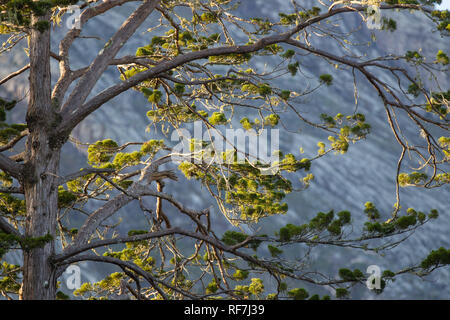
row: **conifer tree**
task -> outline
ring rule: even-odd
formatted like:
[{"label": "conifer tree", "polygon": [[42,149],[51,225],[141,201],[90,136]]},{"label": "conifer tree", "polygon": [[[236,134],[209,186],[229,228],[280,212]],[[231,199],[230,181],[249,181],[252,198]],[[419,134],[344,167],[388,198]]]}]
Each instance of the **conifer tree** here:
[{"label": "conifer tree", "polygon": [[[434,9],[440,0],[336,1],[287,1],[291,6],[289,12],[279,12],[278,17],[254,17],[239,10],[239,1],[229,0],[83,0],[0,0],[1,55],[9,55],[22,48],[27,51],[28,63],[0,80],[0,86],[20,78],[27,81],[26,115],[21,123],[12,123],[8,116],[16,111],[20,97],[1,97],[0,102],[0,200],[0,293],[8,299],[68,299],[58,288],[63,271],[71,264],[86,261],[111,264],[119,270],[97,283],[86,283],[74,293],[79,298],[112,299],[125,294],[135,299],[325,299],[314,292],[314,288],[331,287],[336,298],[346,298],[354,286],[365,283],[368,277],[364,271],[343,266],[329,275],[308,268],[304,261],[286,253],[293,248],[344,247],[381,253],[396,246],[440,214],[432,208],[423,212],[401,203],[401,187],[441,188],[443,198],[448,197],[450,139],[448,122],[450,91],[445,88],[449,59],[444,47],[429,57],[419,50],[401,53],[387,52],[385,56],[360,56],[351,38],[372,18],[371,8],[400,15],[423,15],[436,36],[449,37],[450,19],[448,11]],[[358,147],[370,132],[370,106],[349,114],[317,114],[300,110],[301,99],[315,95],[326,95],[329,87],[341,85],[335,76],[349,72],[356,80],[368,83],[379,104],[383,105],[393,137],[401,147],[396,176],[391,178],[396,186],[396,201],[392,212],[380,212],[374,203],[366,202],[364,212],[335,211],[321,212],[308,222],[299,217],[298,224],[288,224],[273,234],[262,234],[253,228],[259,221],[274,219],[289,212],[285,197],[290,193],[299,192],[313,182],[312,169],[317,161]],[[199,121],[210,134],[221,135],[225,128],[240,128],[244,132],[259,132],[266,128],[286,129],[283,123],[285,115],[329,135],[328,141],[317,141],[317,150],[309,157],[296,156],[294,149],[278,150],[279,161],[271,164],[246,156],[238,161],[243,151],[235,147],[227,151],[215,150],[211,141],[191,140],[191,153],[177,163],[171,160],[177,153],[170,141],[169,133]],[[60,151],[69,140],[74,129],[96,110],[106,107],[113,98],[136,91],[147,99],[149,125],[166,133],[167,138],[121,144],[107,137],[87,146],[88,161],[83,168],[72,168],[70,175],[61,175]],[[71,63],[70,49],[84,39],[83,30],[88,22],[127,3],[135,9],[91,61],[78,70]],[[417,256],[417,263],[398,270],[383,270],[379,292],[401,274],[412,273],[422,277],[450,263],[450,249],[437,248],[427,256]],[[167,191],[167,186],[187,179],[190,193],[199,185],[218,203],[216,208],[193,209],[193,203],[183,203]],[[138,203],[146,222],[141,229],[118,235],[108,221],[131,202]],[[307,75],[301,59],[306,55],[329,62],[330,73]],[[423,139],[421,145],[412,144],[403,134],[398,117],[405,117]],[[133,54],[121,55],[122,49],[141,27],[150,28]],[[339,21],[350,15],[361,16],[361,26],[344,34],[338,27]],[[116,70],[116,83],[98,93],[94,88],[111,68]],[[381,28],[395,38],[395,29],[409,27],[398,25],[394,18],[382,18]],[[227,232],[218,231],[213,215],[220,211],[231,224]],[[66,30],[63,26],[73,5],[81,11],[73,28]],[[279,86],[282,81],[309,81],[309,86],[297,90]],[[18,266],[8,262],[8,253],[22,251],[23,261]],[[352,215],[367,215],[364,226],[354,225]],[[51,40],[51,34],[66,31],[56,47]],[[318,36],[334,44],[328,48],[317,46]],[[81,215],[84,219],[77,229],[71,223]],[[51,71],[52,59],[59,65],[56,73]],[[421,38],[429,37],[424,26]],[[269,165],[278,169],[267,174]],[[224,161],[209,161],[213,156]],[[154,201],[154,211],[147,204]]]}]

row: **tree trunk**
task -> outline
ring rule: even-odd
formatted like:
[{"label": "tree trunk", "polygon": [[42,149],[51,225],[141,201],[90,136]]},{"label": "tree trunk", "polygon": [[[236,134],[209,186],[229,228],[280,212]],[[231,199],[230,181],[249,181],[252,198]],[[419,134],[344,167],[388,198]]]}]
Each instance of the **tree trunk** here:
[{"label": "tree trunk", "polygon": [[[29,139],[28,143],[38,147],[32,159],[26,164],[30,170],[24,182],[24,187],[27,215],[25,236],[33,238],[49,236],[55,237],[57,215],[58,211],[57,200],[58,202],[58,180],[57,176],[59,164],[59,153],[49,148],[47,135],[44,133],[39,133]],[[22,299],[55,299],[56,291],[56,270],[52,265],[50,260],[54,253],[54,241],[51,240],[42,246],[34,247],[24,251]]]},{"label": "tree trunk", "polygon": [[[50,49],[50,34],[49,29],[43,32],[33,29],[29,40],[30,52],[30,97],[26,119],[30,133],[27,139],[24,160],[25,172],[22,180],[25,196],[27,215],[25,231],[25,237],[30,238],[44,237],[48,235],[55,237],[58,208],[57,202],[58,198],[58,182],[60,147],[60,143],[56,143],[52,129],[56,127],[57,115],[56,109],[51,100]],[[55,249],[53,239],[38,247],[32,245],[24,251],[22,299],[55,299],[56,293],[56,275],[55,270],[50,261]],[[32,23],[49,19],[49,15],[33,19]]]}]

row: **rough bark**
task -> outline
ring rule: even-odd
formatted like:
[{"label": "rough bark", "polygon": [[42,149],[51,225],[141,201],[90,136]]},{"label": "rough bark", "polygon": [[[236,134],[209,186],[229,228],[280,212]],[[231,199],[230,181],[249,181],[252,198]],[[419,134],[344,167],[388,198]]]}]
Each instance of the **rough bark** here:
[{"label": "rough bark", "polygon": [[[26,119],[30,133],[27,137],[23,179],[23,185],[26,203],[27,217],[25,232],[26,238],[35,238],[50,235],[54,236],[56,229],[58,185],[58,174],[60,150],[60,144],[51,133],[57,119],[57,115],[51,102],[50,49],[50,31],[41,32],[37,30],[33,30],[30,37],[30,99]],[[51,264],[50,259],[54,253],[54,241],[48,241],[43,246],[27,248],[24,253],[22,299],[55,299],[56,285],[55,271]],[[45,16],[39,19],[45,20],[49,18]]]},{"label": "rough bark", "polygon": [[[57,212],[57,203],[58,187],[56,173],[58,172],[59,160],[59,152],[54,152],[48,145],[48,136],[44,133],[38,133],[31,135],[28,142],[31,146],[32,158],[26,163],[31,169],[24,182],[27,217],[25,236],[33,238],[42,237],[48,235],[55,235]],[[51,264],[50,260],[54,253],[54,241],[50,241],[41,247],[31,248],[24,251],[24,258],[23,299],[54,299],[56,292],[56,281],[54,268]]]}]

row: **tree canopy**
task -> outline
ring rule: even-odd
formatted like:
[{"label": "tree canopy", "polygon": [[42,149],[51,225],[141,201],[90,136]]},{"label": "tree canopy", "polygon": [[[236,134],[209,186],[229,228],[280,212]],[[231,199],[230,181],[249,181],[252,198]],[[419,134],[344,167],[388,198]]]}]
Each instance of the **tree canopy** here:
[{"label": "tree canopy", "polygon": [[[0,293],[7,298],[42,299],[68,299],[58,288],[62,273],[69,265],[84,261],[107,263],[117,267],[117,272],[96,283],[85,283],[73,293],[77,298],[114,299],[126,296],[138,299],[330,299],[315,292],[315,288],[330,287],[334,298],[347,298],[352,288],[369,280],[365,270],[337,267],[335,275],[309,269],[307,261],[312,251],[321,247],[343,247],[383,254],[419,231],[422,226],[440,216],[433,207],[424,212],[401,202],[401,187],[442,188],[442,199],[448,199],[450,144],[449,129],[448,46],[430,55],[417,44],[417,50],[376,56],[352,39],[373,19],[379,18],[379,29],[396,38],[395,28],[408,28],[396,24],[395,15],[424,15],[427,26],[420,37],[437,36],[447,38],[450,31],[449,11],[434,8],[441,0],[335,1],[287,1],[291,9],[276,16],[256,17],[240,9],[239,0],[106,0],[102,1],[52,0],[0,0],[1,55],[14,54],[15,50],[25,49],[30,63],[0,79],[1,86],[29,72],[26,114],[21,123],[12,123],[10,114],[18,112],[19,98],[0,98],[0,259]],[[318,213],[310,221],[298,216],[298,224],[287,224],[272,234],[261,234],[257,224],[288,213],[287,195],[304,191],[315,180],[311,170],[317,162],[357,147],[371,132],[370,107],[358,107],[354,112],[324,113],[300,109],[308,97],[325,95],[331,86],[341,86],[339,74],[351,74],[355,89],[342,94],[353,95],[358,106],[358,82],[369,84],[375,103],[383,105],[386,120],[401,151],[392,181],[396,189],[392,212],[381,212],[370,200],[362,213],[332,210]],[[118,94],[137,94],[147,99],[148,133],[162,132],[166,138],[120,143],[107,137],[92,144],[73,140],[73,130],[96,110],[105,108]],[[129,2],[136,7],[93,59],[77,70],[71,63],[70,48],[90,36],[82,32],[90,21]],[[328,136],[328,141],[317,140],[317,149],[305,154],[298,146],[282,146],[261,158],[228,140],[226,128],[253,141],[270,141],[265,132],[292,132],[288,124],[305,124]],[[422,277],[450,263],[450,249],[440,247],[400,270],[382,270],[380,287],[373,289],[379,293],[399,275],[410,273]],[[72,174],[61,175],[60,162],[61,147],[73,141],[86,149],[87,166],[71,169]],[[217,203],[216,208],[195,209],[194,203],[182,203],[176,195],[165,192],[170,185],[179,183],[187,178],[186,194],[207,193]],[[124,234],[111,218],[131,203],[139,203],[142,228]],[[330,73],[312,74],[302,62],[306,56],[329,63]],[[115,70],[117,82],[104,90],[93,90],[107,70]],[[340,29],[340,21],[350,15],[360,16],[360,24],[352,30]],[[148,29],[132,53],[126,45],[140,27]],[[221,213],[229,223],[228,231],[218,229],[213,215]],[[8,263],[8,253],[23,251],[23,265]],[[173,144],[173,132],[186,139],[188,147],[181,150]],[[206,134],[192,138],[185,129],[199,126]],[[401,128],[414,125],[416,137],[405,136]],[[366,216],[364,225],[353,224],[355,214]],[[55,47],[50,35],[65,32]],[[227,148],[219,148],[215,140],[224,140]],[[320,47],[323,37],[331,44],[327,47]],[[290,253],[305,252],[303,259]],[[377,42],[373,35],[366,43]],[[52,70],[51,61],[59,66]]]}]

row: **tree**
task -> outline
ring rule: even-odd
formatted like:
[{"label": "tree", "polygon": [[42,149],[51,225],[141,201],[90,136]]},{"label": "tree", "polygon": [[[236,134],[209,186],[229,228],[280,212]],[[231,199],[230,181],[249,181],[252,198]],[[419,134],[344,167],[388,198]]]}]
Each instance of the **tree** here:
[{"label": "tree", "polygon": [[[111,298],[127,292],[138,299],[233,298],[306,299],[310,295],[305,289],[295,287],[304,283],[335,288],[337,297],[347,297],[349,288],[368,279],[360,270],[340,269],[338,278],[307,271],[301,261],[291,261],[282,253],[284,247],[305,246],[311,250],[319,246],[338,246],[379,252],[394,247],[439,213],[435,210],[425,213],[410,208],[405,211],[400,204],[400,186],[436,188],[449,183],[448,165],[450,148],[448,116],[450,91],[443,90],[439,81],[448,70],[448,55],[442,50],[434,57],[426,57],[419,50],[398,55],[366,57],[352,53],[351,33],[344,34],[332,25],[347,15],[360,15],[366,20],[372,18],[368,8],[389,12],[397,10],[402,14],[421,13],[442,36],[448,36],[450,23],[447,11],[432,9],[440,0],[389,0],[372,7],[363,2],[314,3],[305,8],[294,0],[289,13],[280,12],[277,20],[264,17],[249,18],[240,12],[236,0],[154,0],[140,1],[133,12],[86,67],[72,70],[69,52],[76,39],[82,39],[82,29],[88,21],[131,0],[84,1],[68,0],[1,0],[0,5],[1,33],[8,36],[0,52],[6,55],[26,39],[29,64],[0,80],[0,85],[28,71],[28,105],[23,125],[6,122],[7,113],[13,112],[16,100],[0,99],[2,121],[0,165],[2,177],[0,224],[0,256],[13,249],[23,251],[23,264],[18,266],[2,261],[0,291],[6,298],[41,299],[66,298],[57,288],[58,279],[70,264],[82,261],[102,262],[117,266],[120,270],[96,284],[84,284],[76,293],[82,297]],[[276,78],[303,77],[299,58],[304,53],[329,62],[330,66],[369,83],[385,108],[387,120],[402,151],[398,162],[396,202],[390,219],[384,222],[374,204],[366,202],[367,221],[357,236],[351,235],[352,216],[348,211],[320,213],[311,220],[298,225],[288,224],[272,236],[235,230],[218,235],[209,209],[195,210],[164,191],[165,185],[177,180],[176,167],[189,179],[198,180],[217,202],[218,207],[234,226],[253,225],[262,219],[273,219],[289,210],[283,200],[286,195],[308,185],[313,177],[308,171],[313,163],[333,152],[345,153],[351,144],[364,139],[371,129],[364,114],[304,114],[296,109],[302,97],[324,93],[335,82],[331,74],[316,75],[308,88],[300,92],[277,86]],[[147,115],[151,124],[167,132],[198,120],[211,135],[223,136],[223,129],[236,124],[236,116],[245,131],[258,132],[269,127],[281,128],[284,114],[329,133],[329,143],[318,142],[318,155],[302,159],[280,150],[278,163],[268,163],[250,156],[235,146],[224,153],[206,139],[190,140],[191,154],[179,155],[167,139],[121,144],[106,138],[88,146],[88,166],[65,176],[60,175],[60,155],[74,128],[116,96],[131,90],[139,91],[148,99],[151,109]],[[106,221],[130,202],[138,202],[149,223],[141,230],[130,230],[127,236],[117,235]],[[409,272],[422,276],[450,263],[450,249],[439,248],[416,264],[397,271],[383,270],[380,290],[398,275]],[[81,9],[78,23],[61,39],[57,52],[51,46],[50,36],[73,4]],[[135,55],[119,56],[119,52],[140,27],[150,22],[151,41],[138,48]],[[396,114],[406,115],[424,139],[423,145],[413,145],[402,134]],[[93,93],[94,86],[110,66],[116,66],[121,75],[117,83],[98,93]],[[326,37],[342,46],[343,51],[332,52],[314,46],[316,36]],[[186,219],[183,224],[175,224],[166,211],[170,204]],[[87,216],[80,228],[70,228],[70,218],[81,212]],[[420,167],[412,172],[403,172],[405,154]],[[386,33],[396,29],[396,21],[384,18],[380,21]],[[278,285],[272,292],[265,292],[264,277],[275,279]],[[51,59],[60,65],[56,83],[52,84]],[[156,210],[149,210],[143,199],[156,199]],[[178,164],[171,161],[176,154],[182,161]],[[372,245],[376,240],[383,240],[383,244]]]}]

